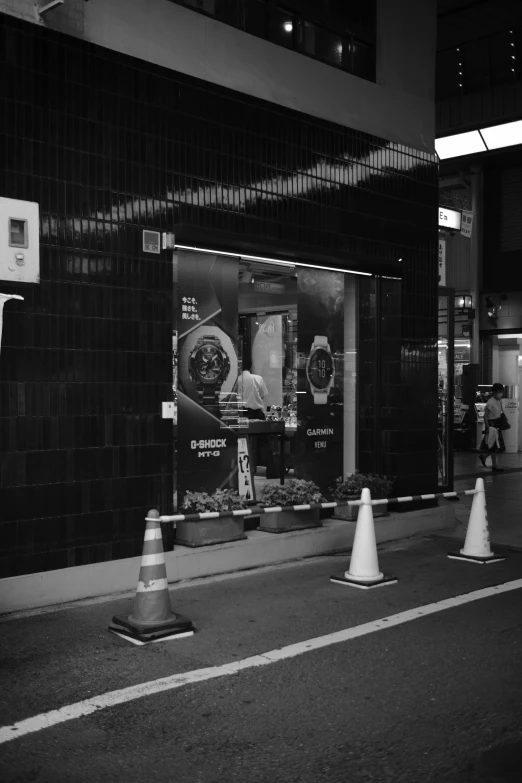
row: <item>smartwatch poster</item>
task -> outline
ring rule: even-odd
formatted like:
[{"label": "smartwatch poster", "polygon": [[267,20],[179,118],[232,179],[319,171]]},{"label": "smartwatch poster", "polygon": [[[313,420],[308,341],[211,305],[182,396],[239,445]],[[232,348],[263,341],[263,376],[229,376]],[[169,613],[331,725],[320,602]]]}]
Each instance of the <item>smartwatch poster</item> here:
[{"label": "smartwatch poster", "polygon": [[335,479],[343,474],[343,423],[344,311],[344,273],[316,269],[300,268],[298,272],[298,355],[297,410],[298,427],[296,435],[296,469],[299,477],[316,482],[324,493],[333,484]]},{"label": "smartwatch poster", "polygon": [[237,487],[237,433],[222,420],[223,404],[237,392],[238,370],[237,346],[238,334],[238,264],[235,260],[211,254],[180,251],[174,259],[175,313],[178,333],[177,346],[177,392],[178,414],[177,489],[178,503],[181,503],[186,490],[212,492],[219,488]]}]

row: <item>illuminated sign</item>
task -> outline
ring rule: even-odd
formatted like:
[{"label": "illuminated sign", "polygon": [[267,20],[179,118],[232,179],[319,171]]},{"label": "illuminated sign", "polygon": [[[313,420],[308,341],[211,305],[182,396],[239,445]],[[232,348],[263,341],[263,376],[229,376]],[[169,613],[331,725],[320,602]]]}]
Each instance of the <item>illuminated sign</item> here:
[{"label": "illuminated sign", "polygon": [[439,207],[438,216],[438,224],[440,228],[454,229],[455,230],[460,231],[461,227],[461,213],[457,211]]}]

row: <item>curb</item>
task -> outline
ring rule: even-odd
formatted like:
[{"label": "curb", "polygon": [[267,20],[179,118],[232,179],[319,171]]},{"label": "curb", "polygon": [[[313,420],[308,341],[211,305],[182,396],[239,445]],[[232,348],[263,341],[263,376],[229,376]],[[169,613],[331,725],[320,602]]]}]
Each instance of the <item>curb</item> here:
[{"label": "curb", "polygon": [[[356,521],[329,519],[320,527],[288,532],[275,535],[255,530],[247,532],[247,539],[223,544],[194,548],[178,546],[174,551],[165,553],[168,583],[255,569],[305,558],[350,551],[354,539]],[[0,580],[0,614],[4,614],[118,593],[134,591],[142,557],[137,557],[8,578]],[[454,528],[456,523],[453,503],[429,509],[399,513],[375,520],[376,542],[380,543],[418,536],[424,536],[440,530]]]}]

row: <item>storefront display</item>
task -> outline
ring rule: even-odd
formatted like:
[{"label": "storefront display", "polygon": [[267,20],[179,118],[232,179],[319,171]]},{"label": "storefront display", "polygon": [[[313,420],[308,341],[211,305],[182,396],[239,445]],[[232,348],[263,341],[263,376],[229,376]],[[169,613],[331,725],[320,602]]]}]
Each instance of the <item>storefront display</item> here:
[{"label": "storefront display", "polygon": [[[355,278],[344,273],[261,261],[249,261],[217,254],[178,250],[174,256],[175,318],[177,329],[173,341],[175,418],[177,422],[176,503],[180,505],[187,490],[211,492],[226,487],[237,489],[244,498],[254,500],[265,481],[284,481],[285,476],[314,480],[325,490],[355,461],[355,395],[356,353]],[[244,370],[257,377],[258,394],[246,393]],[[350,341],[350,364],[344,362],[344,339]],[[345,390],[349,398],[345,417]],[[349,288],[350,296],[345,298],[345,288]]]},{"label": "storefront display", "polygon": [[304,269],[298,272],[298,315],[299,319],[298,342],[299,363],[298,368],[298,397],[297,406],[298,420],[296,458],[299,465],[300,477],[314,481],[323,488],[343,473],[343,415],[344,335],[344,275],[341,273]]},{"label": "storefront display", "polygon": [[174,257],[175,272],[174,276],[177,331],[177,365],[178,369],[177,410],[178,431],[177,448],[177,477],[178,503],[182,502],[184,493],[188,490],[212,492],[216,489],[231,486],[237,489],[237,431],[222,421],[224,409],[222,402],[227,403],[229,396],[237,391],[238,368],[237,345],[237,290],[238,282],[236,262],[221,256],[191,253],[179,253]]}]

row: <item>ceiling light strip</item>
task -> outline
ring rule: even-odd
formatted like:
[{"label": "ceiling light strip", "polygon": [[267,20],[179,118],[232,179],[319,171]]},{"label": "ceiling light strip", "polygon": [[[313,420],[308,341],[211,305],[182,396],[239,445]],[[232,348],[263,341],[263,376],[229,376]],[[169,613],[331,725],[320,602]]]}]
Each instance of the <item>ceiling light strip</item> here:
[{"label": "ceiling light strip", "polygon": [[487,152],[497,149],[501,149],[522,144],[522,119],[513,122],[497,125],[437,138],[435,144],[437,154],[441,160],[466,156],[480,152]]},{"label": "ceiling light strip", "polygon": [[478,132],[487,151],[489,151],[489,149],[488,145],[485,140],[482,132],[479,128],[478,131]]},{"label": "ceiling light strip", "polygon": [[249,255],[241,253],[235,253],[192,246],[181,245],[176,243],[174,247],[178,249],[202,253],[212,254],[236,258],[239,260],[258,261],[270,263],[283,266],[294,269],[298,266],[315,269],[319,269],[363,276],[372,276],[372,273],[326,266],[318,264],[309,264],[301,261],[291,262],[279,259]]}]

